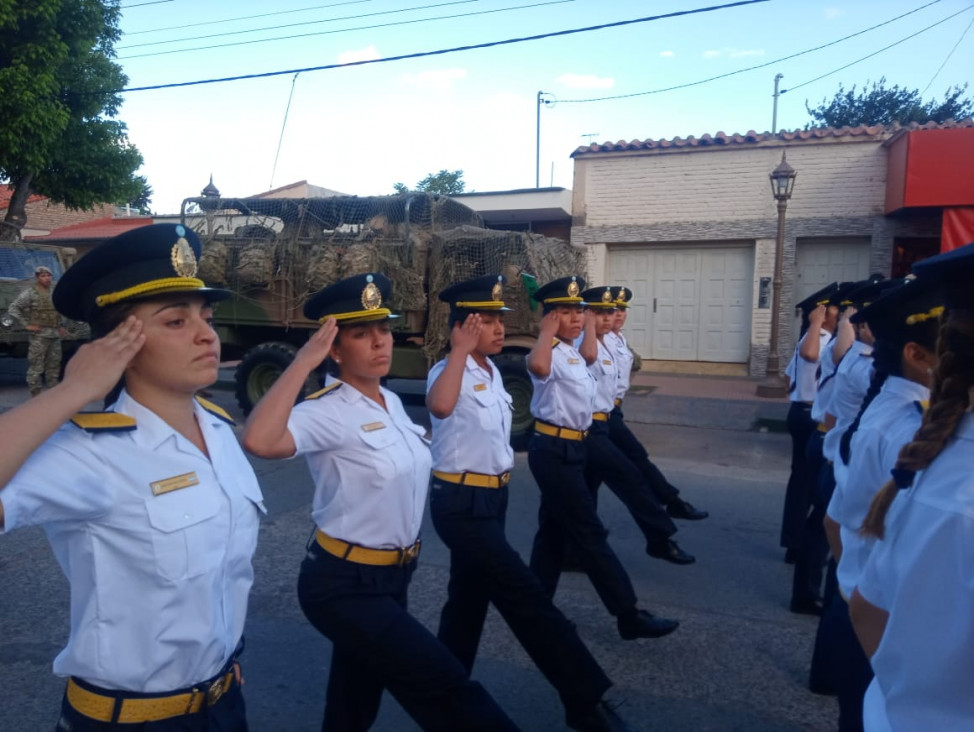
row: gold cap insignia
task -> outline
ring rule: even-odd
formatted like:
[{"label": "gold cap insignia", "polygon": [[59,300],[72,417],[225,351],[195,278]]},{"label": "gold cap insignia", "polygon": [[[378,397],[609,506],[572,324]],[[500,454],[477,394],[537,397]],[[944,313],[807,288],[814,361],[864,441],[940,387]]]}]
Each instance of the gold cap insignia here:
[{"label": "gold cap insignia", "polygon": [[503,293],[503,288],[500,280],[493,285],[491,292],[491,297],[493,301],[500,301]]},{"label": "gold cap insignia", "polygon": [[569,297],[577,297],[579,293],[579,287],[576,281],[573,279],[569,284],[567,289],[567,293]]},{"label": "gold cap insignia", "polygon": [[361,301],[364,309],[369,310],[376,310],[382,305],[382,297],[379,288],[372,282],[368,282],[367,286],[362,290]]},{"label": "gold cap insignia", "polygon": [[607,287],[602,296],[600,300],[604,303],[610,303],[613,299],[611,293],[611,289]]},{"label": "gold cap insignia", "polygon": [[197,261],[193,249],[185,238],[181,236],[171,248],[171,262],[174,270],[179,277],[195,277],[198,269]]}]

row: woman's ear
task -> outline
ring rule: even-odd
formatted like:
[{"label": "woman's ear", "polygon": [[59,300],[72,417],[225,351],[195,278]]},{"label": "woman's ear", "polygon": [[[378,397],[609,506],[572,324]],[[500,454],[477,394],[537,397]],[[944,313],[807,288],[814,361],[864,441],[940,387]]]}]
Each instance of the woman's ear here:
[{"label": "woman's ear", "polygon": [[929,385],[933,372],[937,365],[938,361],[936,353],[915,342],[908,342],[903,349],[904,375],[908,378],[918,383]]}]

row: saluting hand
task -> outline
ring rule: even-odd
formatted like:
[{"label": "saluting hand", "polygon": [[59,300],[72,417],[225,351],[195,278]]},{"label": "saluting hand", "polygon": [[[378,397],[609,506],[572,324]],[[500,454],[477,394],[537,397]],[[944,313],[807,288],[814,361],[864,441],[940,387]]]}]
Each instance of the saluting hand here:
[{"label": "saluting hand", "polygon": [[295,362],[304,362],[308,367],[309,372],[317,368],[325,359],[328,355],[338,332],[338,323],[334,317],[329,317],[299,350],[295,357]]},{"label": "saluting hand", "polygon": [[94,401],[102,398],[116,386],[128,365],[145,343],[142,322],[134,316],[130,316],[108,334],[89,343],[82,345],[66,365],[63,383],[69,387],[85,390],[89,397],[86,401]]},{"label": "saluting hand", "polygon": [[826,304],[820,304],[809,315],[809,324],[819,328],[825,320],[827,312]]},{"label": "saluting hand", "polygon": [[466,355],[471,353],[476,350],[483,327],[482,319],[480,313],[470,313],[462,324],[458,322],[454,324],[451,334],[451,350],[458,353]]},{"label": "saluting hand", "polygon": [[596,325],[596,313],[590,308],[586,307],[583,312],[584,324],[584,328],[587,329],[590,327],[594,328]]},{"label": "saluting hand", "polygon": [[539,337],[543,337],[548,340],[555,336],[558,330],[560,323],[559,314],[553,310],[542,317],[539,329]]}]

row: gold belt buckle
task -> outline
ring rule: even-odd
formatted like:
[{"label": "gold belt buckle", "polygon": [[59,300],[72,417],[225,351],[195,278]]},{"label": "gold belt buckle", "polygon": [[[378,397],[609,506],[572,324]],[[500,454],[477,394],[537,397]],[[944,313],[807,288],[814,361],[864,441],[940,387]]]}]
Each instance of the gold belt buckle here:
[{"label": "gold belt buckle", "polygon": [[421,542],[417,541],[414,545],[400,549],[400,559],[399,564],[404,565],[416,558],[419,554]]},{"label": "gold belt buckle", "polygon": [[509,483],[511,476],[510,470],[501,474],[499,482],[501,488]]},{"label": "gold belt buckle", "polygon": [[227,682],[227,675],[224,675],[209,685],[206,695],[208,707],[209,706],[213,707],[228,689],[229,685]]}]

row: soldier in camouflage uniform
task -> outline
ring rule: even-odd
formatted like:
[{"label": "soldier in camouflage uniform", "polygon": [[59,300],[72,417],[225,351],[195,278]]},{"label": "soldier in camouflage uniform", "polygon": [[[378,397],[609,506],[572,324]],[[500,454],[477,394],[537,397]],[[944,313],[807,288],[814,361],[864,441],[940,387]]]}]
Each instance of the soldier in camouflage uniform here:
[{"label": "soldier in camouflage uniform", "polygon": [[22,292],[10,306],[8,312],[30,332],[28,354],[27,384],[33,397],[39,394],[42,387],[42,373],[49,389],[58,383],[62,356],[60,338],[65,335],[60,316],[54,308],[51,298],[52,272],[47,267],[39,266],[35,270],[36,281],[33,286]]}]

